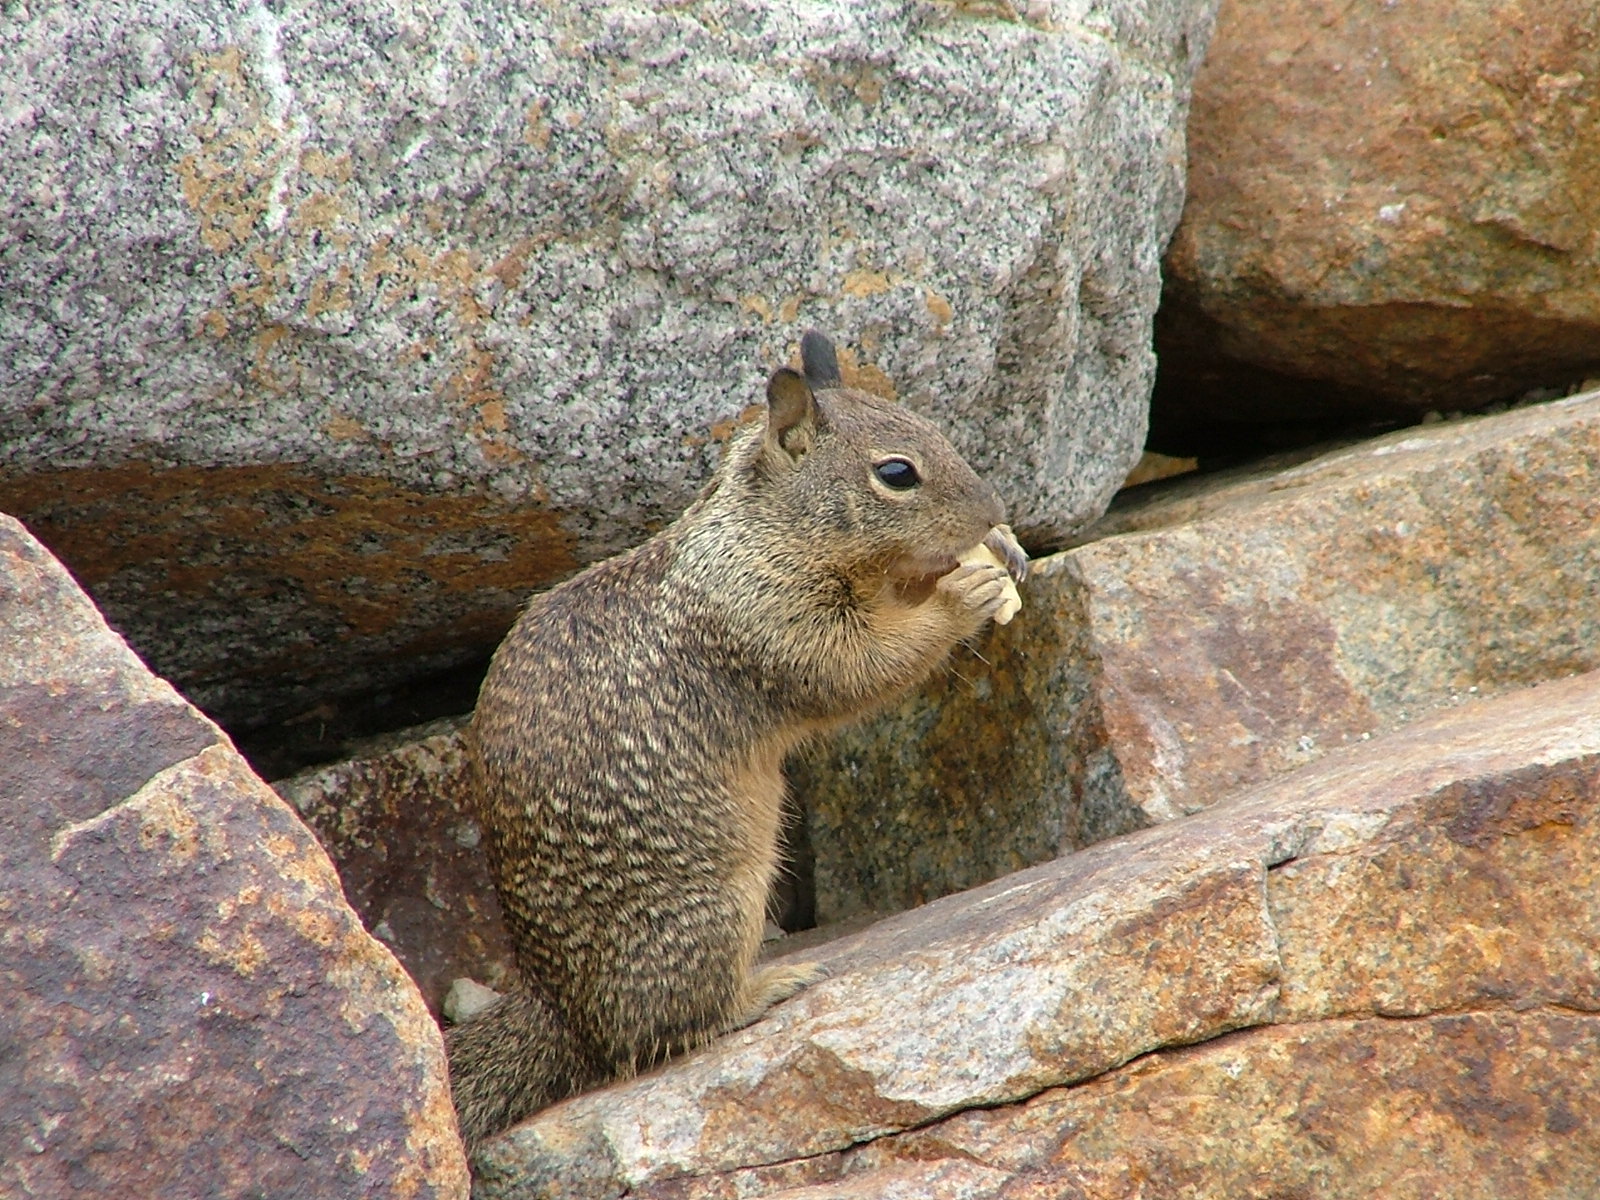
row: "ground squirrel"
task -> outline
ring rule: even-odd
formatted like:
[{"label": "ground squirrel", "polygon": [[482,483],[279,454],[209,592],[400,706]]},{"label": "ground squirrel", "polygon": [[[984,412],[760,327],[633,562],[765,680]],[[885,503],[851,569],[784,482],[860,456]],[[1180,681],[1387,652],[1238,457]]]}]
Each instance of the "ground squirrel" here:
[{"label": "ground squirrel", "polygon": [[[553,1101],[633,1072],[750,1021],[815,978],[815,967],[756,966],[778,846],[785,756],[799,744],[910,689],[994,615],[1007,616],[1027,560],[1005,526],[1001,502],[931,424],[898,405],[842,385],[832,344],[813,331],[802,340],[803,374],[779,368],[768,382],[766,420],[735,437],[710,483],[676,523],[628,553],[596,565],[531,601],[493,658],[467,737],[487,855],[515,947],[520,983],[487,1011],[450,1031],[449,1056],[456,1106],[468,1146]],[[982,542],[994,553],[958,558]]]}]

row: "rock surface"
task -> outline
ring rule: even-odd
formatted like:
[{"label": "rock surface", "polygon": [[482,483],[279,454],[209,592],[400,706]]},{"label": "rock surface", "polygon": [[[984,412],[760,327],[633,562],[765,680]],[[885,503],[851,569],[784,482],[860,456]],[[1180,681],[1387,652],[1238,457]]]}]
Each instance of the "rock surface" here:
[{"label": "rock surface", "polygon": [[1451,1194],[1469,1171],[1494,1195],[1588,1195],[1600,1173],[1600,1129],[1585,1099],[1600,1082],[1600,673],[1591,673],[1436,714],[1368,745],[1350,747],[1188,820],[1141,831],[907,913],[819,952],[832,973],[760,1023],[660,1072],[561,1104],[489,1143],[479,1157],[475,1193],[482,1200],[518,1197],[916,1197],[1135,1196],[1153,1178],[1194,1196],[1248,1195],[1271,1180],[1334,1196]]},{"label": "rock surface", "polygon": [[807,808],[819,922],[903,908],[1119,833],[1200,809],[1236,789],[1309,763],[1334,747],[1387,732],[1431,710],[1600,666],[1600,400],[1597,393],[1481,419],[1427,426],[1330,453],[1286,470],[1183,481],[1132,494],[1089,532],[1096,540],[1034,564],[1019,618],[955,660],[949,673],[873,724],[848,733],[791,774]]},{"label": "rock surface", "polygon": [[391,955],[362,931],[327,857],[292,813],[246,766],[218,730],[138,661],[54,560],[11,518],[0,521],[0,767],[0,993],[0,1194],[22,1197],[109,1197],[216,1194],[463,1198],[468,1181],[446,1086],[441,1041],[415,989]]},{"label": "rock surface", "polygon": [[336,865],[348,900],[366,926],[384,941],[404,964],[436,1016],[453,981],[463,976],[500,990],[507,985],[512,962],[510,945],[470,808],[467,765],[458,721],[444,721],[368,743],[348,759],[275,782],[274,787],[311,827]]},{"label": "rock surface", "polygon": [[782,1194],[787,1200],[871,1200],[900,1190],[921,1200],[1070,1197],[1074,1200],[1130,1200],[1151,1195],[1151,1180],[1165,1197],[1310,1196],[1331,1200],[1427,1200],[1440,1195],[1585,1199],[1600,1190],[1600,1128],[1586,1099],[1600,1040],[1600,1017],[1543,1005],[1530,1010],[1328,1021],[1235,1033],[1197,1048],[1162,1051],[1077,1088],[1057,1089],[1015,1108],[967,1114],[853,1157],[842,1180]]},{"label": "rock surface", "polygon": [[15,204],[0,277],[49,283],[16,290],[0,317],[0,508],[20,514],[57,550],[149,662],[225,723],[248,725],[276,711],[454,663],[492,646],[528,589],[640,539],[686,506],[736,419],[810,324],[840,338],[847,378],[933,413],[1013,505],[1013,523],[1036,544],[1059,540],[1102,508],[1142,445],[1160,254],[1181,208],[1184,115],[1215,0],[970,5],[886,0],[789,6],[722,1],[687,8],[594,0],[552,6],[449,0],[422,13],[371,0],[334,0],[293,8],[165,0],[139,9],[30,7],[0,30],[0,178]]},{"label": "rock surface", "polygon": [[1591,118],[1600,100],[1600,10],[1589,1],[1417,0],[1350,6],[1327,0],[1226,0],[1195,93],[1190,129],[1190,180],[1184,216],[1166,260],[1167,290],[1156,344],[1163,365],[1152,415],[1152,446],[1172,454],[1223,453],[1241,440],[1242,426],[1308,427],[1372,415],[1414,418],[1429,409],[1459,410],[1600,374],[1600,128]]}]

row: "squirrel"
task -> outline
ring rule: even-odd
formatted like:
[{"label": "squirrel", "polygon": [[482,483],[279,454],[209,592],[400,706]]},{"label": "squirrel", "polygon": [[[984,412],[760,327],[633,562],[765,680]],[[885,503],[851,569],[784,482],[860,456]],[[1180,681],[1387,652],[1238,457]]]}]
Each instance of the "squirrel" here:
[{"label": "squirrel", "polygon": [[1001,501],[929,422],[892,402],[843,386],[833,344],[813,330],[801,340],[802,372],[780,367],[768,380],[766,416],[734,437],[712,479],[678,521],[627,553],[594,565],[530,602],[493,657],[466,735],[484,846],[514,945],[518,982],[487,1010],[448,1031],[449,1067],[460,1126],[468,1148],[552,1102],[634,1073],[746,1024],[823,973],[814,964],[757,966],[770,883],[778,864],[785,756],[801,744],[910,690],[994,616],[1007,621],[1028,561],[1006,525]]}]

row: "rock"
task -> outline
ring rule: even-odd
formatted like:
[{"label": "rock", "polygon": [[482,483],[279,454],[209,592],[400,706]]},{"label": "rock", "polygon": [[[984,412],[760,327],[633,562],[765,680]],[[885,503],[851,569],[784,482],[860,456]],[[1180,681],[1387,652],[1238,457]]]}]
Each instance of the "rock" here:
[{"label": "rock", "polygon": [[26,517],[151,663],[225,723],[240,728],[467,660],[492,646],[529,590],[640,539],[686,507],[736,421],[809,324],[840,338],[847,378],[934,414],[1011,503],[1013,522],[1035,545],[1057,542],[1101,509],[1142,448],[1160,253],[1179,214],[1188,87],[1208,33],[1214,0],[1060,5],[873,3],[666,8],[636,0],[435,5],[424,15],[363,0],[286,10],[158,0],[131,23],[101,9],[26,9],[4,32],[5,191],[16,203],[0,272],[50,285],[16,292],[0,324],[0,507]]},{"label": "rock", "polygon": [[445,995],[457,977],[465,976],[500,989],[511,979],[512,953],[471,810],[467,764],[460,736],[464,720],[447,720],[363,743],[350,758],[333,765],[308,770],[273,785],[313,829],[338,868],[347,898],[367,927],[383,940],[407,968],[435,1014],[441,1013]]},{"label": "rock", "polygon": [[904,908],[1113,835],[1204,808],[1237,789],[1310,763],[1333,748],[1384,733],[1433,710],[1600,665],[1600,393],[1486,418],[1433,425],[1328,453],[1289,469],[1180,481],[1134,493],[1088,534],[1096,540],[1035,563],[1019,619],[954,659],[950,671],[902,705],[794,766],[795,791],[806,802],[818,922]]},{"label": "rock", "polygon": [[465,1197],[468,1177],[450,1106],[440,1034],[394,957],[363,933],[327,857],[292,813],[248,768],[217,729],[145,668],[104,622],[67,574],[15,520],[0,519],[0,740],[0,990],[7,998],[0,1026],[0,1194],[31,1197],[110,1197],[207,1194]]},{"label": "rock", "polygon": [[761,1022],[661,1071],[552,1107],[486,1145],[477,1162],[477,1198],[634,1196],[697,1200],[766,1196],[1132,1196],[1169,1166],[1200,1195],[1254,1194],[1265,1177],[1336,1196],[1448,1194],[1479,1165],[1492,1194],[1582,1195],[1600,1173],[1600,1138],[1586,1098],[1600,1082],[1600,671],[1440,712],[1371,743],[1349,747],[1189,819],[1143,830],[901,915],[817,953],[831,973]]},{"label": "rock", "polygon": [[462,977],[454,980],[446,991],[441,1007],[443,1016],[452,1024],[461,1024],[478,1016],[502,998],[503,993],[480,984],[470,978]]},{"label": "rock", "polygon": [[1588,117],[1600,102],[1600,11],[1588,0],[1558,0],[1536,6],[1481,0],[1421,0],[1349,7],[1322,0],[1226,0],[1197,83],[1190,126],[1190,179],[1184,215],[1165,262],[1168,285],[1156,341],[1162,367],[1152,414],[1152,448],[1175,454],[1218,454],[1259,442],[1261,425],[1289,435],[1373,417],[1413,421],[1428,410],[1465,410],[1541,387],[1570,385],[1600,365],[1600,135]]},{"label": "rock", "polygon": [[1134,469],[1124,480],[1121,488],[1125,489],[1194,472],[1200,468],[1196,457],[1176,457],[1164,455],[1147,450],[1141,457]]},{"label": "rock", "polygon": [[853,1157],[841,1181],[780,1194],[787,1200],[882,1196],[893,1186],[920,1200],[987,1197],[1128,1200],[1149,1195],[1147,1181],[1159,1179],[1163,1196],[1313,1195],[1331,1200],[1464,1194],[1499,1197],[1591,1197],[1600,1185],[1600,1128],[1585,1097],[1600,1039],[1600,1017],[1543,1006],[1526,1012],[1480,1012],[1394,1019],[1341,1020],[1251,1030],[1191,1049],[1166,1050],[1078,1087],[1052,1090],[1020,1106],[962,1114],[920,1136],[909,1135]]}]

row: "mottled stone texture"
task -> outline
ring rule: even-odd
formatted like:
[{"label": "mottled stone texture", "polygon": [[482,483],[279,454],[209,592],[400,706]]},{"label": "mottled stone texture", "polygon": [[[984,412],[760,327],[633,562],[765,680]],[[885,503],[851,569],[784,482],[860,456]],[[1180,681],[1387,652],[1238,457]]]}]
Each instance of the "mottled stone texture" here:
[{"label": "mottled stone texture", "polygon": [[385,0],[324,0],[286,5],[209,0],[28,6],[0,25],[0,180],[14,207],[0,251],[9,302],[0,311],[0,507],[29,518],[157,668],[230,723],[448,663],[493,644],[525,590],[639,540],[686,506],[728,432],[808,324],[839,337],[846,378],[933,414],[1013,506],[1013,522],[1034,545],[1058,541],[1100,510],[1140,451],[1154,363],[1148,332],[1158,297],[1158,258],[1181,209],[1184,117],[1215,0],[962,4],[906,0],[789,5],[730,0],[684,6],[582,0],[556,5],[448,0],[419,10]]},{"label": "mottled stone texture", "polygon": [[471,811],[468,767],[460,735],[463,722],[451,719],[368,742],[346,760],[275,782],[274,787],[312,828],[337,866],[347,899],[369,929],[392,949],[416,982],[436,1015],[453,980],[464,976],[500,990],[506,986],[512,966],[511,949]]},{"label": "mottled stone texture", "polygon": [[60,567],[14,520],[0,519],[0,755],[0,1080],[0,1195],[55,1198],[201,1195],[462,1197],[468,1181],[448,1097],[440,1039],[419,996],[391,955],[363,933],[326,856],[291,811],[254,776],[214,726],[141,665]]},{"label": "mottled stone texture", "polygon": [[[1588,1100],[1600,1043],[1600,1015],[1543,1008],[1437,1015],[1404,1020],[1339,1020],[1235,1033],[1198,1048],[1163,1051],[1080,1087],[1053,1090],[1019,1107],[962,1115],[927,1132],[855,1155],[843,1180],[785,1195],[785,1200],[868,1200],[890,1181],[920,1199],[1129,1200],[1155,1195],[1207,1198],[1316,1196],[1322,1200],[1431,1200],[1443,1196],[1583,1200],[1600,1193],[1600,1125]],[[952,1166],[978,1179],[951,1185]]]},{"label": "mottled stone texture", "polygon": [[1244,427],[1264,425],[1292,433],[1365,416],[1414,417],[1429,409],[1456,410],[1600,374],[1600,124],[1600,10],[1589,0],[1421,0],[1353,5],[1330,0],[1224,0],[1206,62],[1196,79],[1189,145],[1190,181],[1183,219],[1166,260],[1167,289],[1156,339],[1162,367],[1152,414],[1152,445],[1173,454],[1217,453],[1253,436]]},{"label": "mottled stone texture", "polygon": [[1295,1195],[1457,1196],[1464,1178],[1490,1196],[1590,1196],[1600,1178],[1600,1128],[1587,1101],[1600,1081],[1600,672],[1441,712],[1376,741],[1347,748],[1192,818],[1137,832],[907,913],[819,951],[831,973],[760,1023],[660,1072],[558,1105],[490,1143],[480,1155],[476,1195],[490,1198],[623,1196],[708,1200],[763,1196],[1080,1197]]},{"label": "mottled stone texture", "polygon": [[1600,665],[1600,393],[1491,417],[1424,427],[1318,457],[1293,468],[1176,482],[1131,495],[1089,532],[1096,540],[1034,564],[1019,618],[956,657],[946,675],[897,708],[797,765],[792,777],[807,808],[819,921],[897,910],[1105,837],[1203,808],[1239,788],[1314,761],[1329,749],[1391,730],[1432,710]]}]

